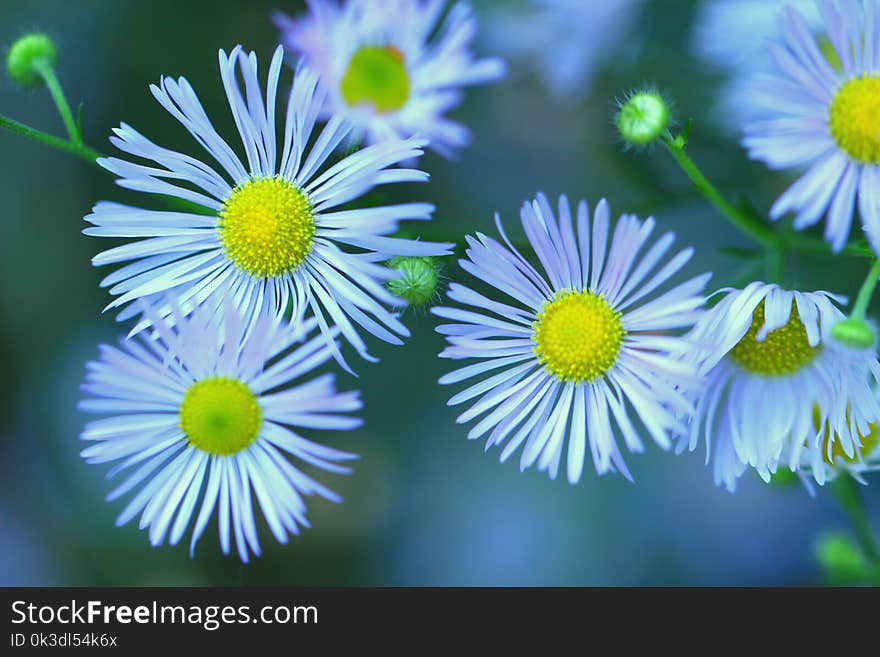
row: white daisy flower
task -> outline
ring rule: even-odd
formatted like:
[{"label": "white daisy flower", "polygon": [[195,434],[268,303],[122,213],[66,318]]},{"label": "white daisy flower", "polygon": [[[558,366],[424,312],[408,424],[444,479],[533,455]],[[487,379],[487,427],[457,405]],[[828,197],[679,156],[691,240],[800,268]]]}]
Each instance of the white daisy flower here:
[{"label": "white daisy flower", "polygon": [[[766,112],[750,104],[748,89],[755,74],[770,72],[774,66],[765,43],[782,35],[777,18],[783,7],[792,6],[802,12],[813,33],[819,35],[821,21],[815,0],[707,0],[698,7],[692,39],[692,49],[702,62],[726,76],[720,90],[719,107],[714,116],[718,125],[736,132],[743,121],[759,117]],[[820,47],[830,51],[830,42],[820,38]]]},{"label": "white daisy flower", "polygon": [[222,550],[228,554],[233,537],[241,560],[260,553],[254,510],[255,501],[274,536],[282,544],[308,524],[304,497],[316,494],[339,503],[342,498],[306,474],[289,458],[332,473],[350,473],[345,463],[356,456],[305,439],[299,429],[349,430],[361,426],[361,420],[344,414],[362,408],[358,392],[336,393],[332,374],[303,379],[333,355],[328,338],[322,334],[295,347],[296,333],[262,314],[246,339],[245,319],[232,303],[224,304],[223,322],[206,306],[187,319],[176,309],[171,323],[146,309],[159,338],[136,337],[121,342],[119,348],[102,344],[100,360],[89,363],[83,390],[89,397],[80,403],[81,410],[108,416],[88,423],[80,437],[93,443],[81,452],[88,463],[116,462],[108,477],[124,472],[128,477],[107,495],[109,501],[138,490],[116,521],[120,527],[140,514],[140,529],[148,528],[151,545],[177,544],[189,528],[198,507],[190,545],[191,553],[216,509]]},{"label": "white daisy flower", "polygon": [[463,101],[461,87],[495,81],[504,75],[504,63],[495,58],[475,59],[470,49],[478,28],[469,4],[457,1],[446,13],[446,0],[333,0],[308,0],[309,13],[296,20],[278,12],[274,19],[281,32],[281,42],[318,72],[328,92],[328,112],[345,116],[358,128],[357,137],[373,143],[416,135],[427,138],[432,149],[448,157],[469,142],[469,132],[466,127],[444,116]]},{"label": "white daisy flower", "polygon": [[848,238],[857,203],[863,227],[873,248],[880,252],[880,0],[819,0],[818,6],[839,67],[832,65],[823,53],[803,16],[790,7],[780,14],[781,42],[768,46],[776,64],[776,73],[756,76],[748,101],[768,110],[770,118],[745,124],[743,142],[752,157],[775,169],[808,167],[806,171],[773,205],[770,216],[776,220],[790,212],[795,213],[794,226],[799,230],[813,225],[825,216],[825,237],[835,251],[841,250]]},{"label": "white daisy flower", "polygon": [[667,233],[647,248],[654,221],[624,214],[618,221],[609,244],[610,210],[606,200],[597,204],[591,228],[587,204],[582,200],[573,219],[566,196],[559,198],[558,220],[544,195],[522,206],[522,225],[544,271],[542,275],[509,241],[497,216],[495,222],[506,246],[483,234],[468,238],[467,259],[460,261],[461,268],[507,297],[487,296],[460,284],[451,284],[447,296],[467,308],[434,307],[432,313],[455,322],[437,327],[449,342],[441,357],[477,361],[440,378],[443,385],[475,378],[479,380],[449,400],[450,405],[471,402],[471,406],[457,418],[460,424],[483,416],[468,434],[472,440],[488,434],[486,448],[503,443],[502,462],[524,443],[520,463],[522,470],[535,464],[555,477],[567,442],[567,479],[574,484],[581,476],[588,448],[598,474],[616,470],[630,478],[615,436],[616,429],[630,452],[643,451],[642,430],[663,448],[670,448],[670,434],[684,428],[675,415],[693,409],[685,399],[690,387],[698,383],[694,368],[681,361],[681,352],[689,347],[675,332],[692,326],[705,299],[699,294],[711,275],[705,274],[658,293],[692,256],[692,248],[668,256],[675,235]]},{"label": "white daisy flower", "polygon": [[[91,236],[135,238],[134,242],[102,252],[93,259],[95,266],[129,262],[101,282],[116,297],[107,309],[122,307],[120,322],[138,314],[140,298],[157,307],[160,318],[171,313],[164,296],[172,293],[186,312],[203,302],[218,308],[227,293],[248,318],[265,312],[280,317],[292,307],[292,322],[300,322],[309,307],[326,334],[334,324],[362,357],[372,360],[358,329],[395,345],[410,333],[388,307],[402,304],[383,284],[398,275],[380,263],[399,255],[443,255],[450,246],[390,237],[402,219],[430,219],[433,205],[416,203],[358,209],[340,208],[379,184],[427,180],[427,174],[411,169],[388,167],[421,154],[422,140],[394,140],[363,149],[326,168],[325,161],[351,130],[342,116],[334,116],[312,141],[317,116],[325,101],[314,73],[302,67],[295,75],[283,121],[283,143],[276,140],[276,98],[284,51],[279,46],[271,62],[265,98],[259,87],[256,55],[235,47],[230,55],[219,52],[221,77],[247,158],[246,164],[216,132],[188,80],[164,78],[150,89],[162,106],[184,126],[217,164],[213,165],[157,145],[124,123],[110,141],[126,153],[151,163],[142,164],[116,158],[100,159],[100,164],[120,177],[117,184],[130,189],[180,198],[203,209],[206,214],[177,211],[156,211],[106,202],[98,203],[85,220],[94,225],[83,232]],[[347,368],[335,345],[335,358]],[[146,328],[148,321],[142,321],[133,332]],[[245,87],[237,81],[237,66]]]},{"label": "white daisy flower", "polygon": [[528,0],[524,3],[503,3],[493,12],[486,26],[487,43],[494,49],[525,69],[534,71],[553,95],[560,100],[576,101],[582,98],[591,88],[599,69],[620,54],[619,46],[624,43],[631,52],[639,42],[634,27],[643,0],[604,0],[600,2],[585,2],[581,0]]},{"label": "white daisy flower", "polygon": [[[742,290],[722,290],[728,294],[697,323],[689,337],[700,348],[687,357],[698,362],[704,379],[689,432],[682,437],[681,448],[695,449],[702,439],[710,459],[714,443],[714,469],[716,483],[734,491],[738,477],[751,465],[766,482],[785,460],[792,471],[797,471],[803,456],[810,448],[824,443],[827,452],[840,451],[849,457],[857,456],[860,443],[853,436],[868,434],[870,424],[880,418],[880,406],[871,388],[871,380],[880,377],[880,366],[874,354],[866,361],[864,354],[841,349],[830,339],[832,325],[845,316],[835,304],[845,303],[845,299],[822,291],[812,293],[787,291],[774,284],[752,283]],[[816,482],[825,483],[822,469],[816,471]],[[814,451],[814,458],[821,462],[821,451]]]}]

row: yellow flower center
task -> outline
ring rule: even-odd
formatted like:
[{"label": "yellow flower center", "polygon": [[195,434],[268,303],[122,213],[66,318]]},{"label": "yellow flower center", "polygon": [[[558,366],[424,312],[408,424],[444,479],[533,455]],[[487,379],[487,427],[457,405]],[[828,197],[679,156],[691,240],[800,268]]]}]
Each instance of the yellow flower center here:
[{"label": "yellow flower center", "polygon": [[867,75],[849,80],[837,91],[830,108],[830,131],[837,144],[854,159],[865,164],[880,164],[880,76],[871,76]]},{"label": "yellow flower center", "polygon": [[261,278],[275,277],[293,270],[303,263],[311,250],[316,229],[311,203],[305,194],[288,181],[278,177],[252,179],[236,187],[224,204],[220,213],[219,224],[220,239],[228,258],[240,269],[253,276]]},{"label": "yellow flower center", "polygon": [[731,358],[743,368],[751,373],[769,377],[790,375],[798,371],[812,362],[821,349],[821,345],[813,348],[809,345],[805,328],[793,303],[789,320],[786,325],[769,333],[764,340],[759,342],[756,337],[758,332],[765,322],[764,301],[754,311],[751,325],[748,331],[730,353]]},{"label": "yellow flower center", "polygon": [[545,302],[533,325],[534,332],[532,338],[535,343],[534,351],[538,359],[550,373],[563,381],[577,383],[594,381],[609,370],[616,361],[623,343],[625,333],[621,321],[621,313],[614,310],[601,295],[588,290],[569,290],[558,293],[552,300]]},{"label": "yellow flower center", "polygon": [[180,408],[180,426],[190,444],[206,453],[225,456],[234,454],[246,448],[254,442],[262,424],[262,412],[256,397],[246,385],[239,380],[223,377],[212,377],[194,383],[186,392]]},{"label": "yellow flower center", "polygon": [[[854,464],[859,462],[858,456],[854,453],[853,456],[848,456],[843,449],[840,440],[834,440],[831,450],[832,450],[830,459],[827,452],[829,436],[827,432],[823,446],[823,458],[829,464],[833,466],[836,460],[841,459],[850,464]],[[860,440],[861,446],[860,451],[863,458],[867,457],[877,447],[880,442],[880,424],[872,422],[869,426],[869,431],[868,435],[860,435]],[[813,425],[818,432],[820,420],[818,405],[813,405]],[[846,420],[849,421],[849,415]]]},{"label": "yellow flower center", "polygon": [[397,111],[405,105],[410,95],[410,82],[403,53],[393,46],[365,46],[356,51],[349,62],[348,67],[341,81],[341,94],[348,105],[355,107],[365,103],[372,105],[376,112],[383,113]]}]

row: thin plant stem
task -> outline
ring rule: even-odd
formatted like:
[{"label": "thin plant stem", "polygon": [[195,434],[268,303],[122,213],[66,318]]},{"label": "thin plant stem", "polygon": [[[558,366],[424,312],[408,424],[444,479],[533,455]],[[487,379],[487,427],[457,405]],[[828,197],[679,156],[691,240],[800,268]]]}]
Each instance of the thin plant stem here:
[{"label": "thin plant stem", "polygon": [[854,306],[852,316],[859,319],[865,319],[867,308],[870,302],[877,284],[880,277],[880,259],[875,259],[868,274],[859,291]]},{"label": "thin plant stem", "polygon": [[739,230],[757,242],[767,247],[772,247],[778,244],[780,239],[778,234],[769,226],[760,219],[734,205],[724,197],[722,193],[715,187],[685,151],[684,140],[667,134],[662,138],[662,142],[698,191],[705,197]]},{"label": "thin plant stem", "polygon": [[45,145],[77,156],[97,166],[97,159],[103,157],[102,153],[83,143],[77,144],[26,125],[8,117],[0,115],[0,127]]},{"label": "thin plant stem", "polygon": [[[77,145],[72,142],[31,127],[0,114],[0,127],[55,149],[72,154],[98,167],[97,160],[106,156],[95,149],[83,143]],[[205,215],[210,215],[211,211],[190,201],[167,195],[160,195],[169,205],[179,211]]]},{"label": "thin plant stem", "polygon": [[[832,249],[826,242],[801,233],[781,234],[777,232],[760,216],[744,208],[739,207],[730,202],[706,176],[699,167],[685,152],[685,140],[683,136],[675,137],[668,133],[661,138],[666,148],[695,187],[738,230],[767,249],[769,257],[776,258],[772,251],[786,252],[790,251],[819,254],[833,254]],[[840,254],[845,256],[874,258],[875,254],[868,246],[855,242],[850,242],[840,250]]]},{"label": "thin plant stem", "polygon": [[836,498],[847,515],[855,531],[857,540],[867,560],[876,566],[880,562],[880,551],[878,551],[877,543],[871,527],[869,517],[866,510],[863,497],[856,481],[848,475],[844,474],[836,479],[831,486]]},{"label": "thin plant stem", "polygon": [[65,96],[60,82],[51,63],[45,59],[41,59],[33,63],[34,68],[44,81],[57,108],[64,124],[71,142],[77,146],[83,146],[83,139]]},{"label": "thin plant stem", "polygon": [[766,269],[768,280],[776,283],[780,283],[783,275],[785,260],[785,250],[774,245],[773,247],[768,247],[766,251]]}]

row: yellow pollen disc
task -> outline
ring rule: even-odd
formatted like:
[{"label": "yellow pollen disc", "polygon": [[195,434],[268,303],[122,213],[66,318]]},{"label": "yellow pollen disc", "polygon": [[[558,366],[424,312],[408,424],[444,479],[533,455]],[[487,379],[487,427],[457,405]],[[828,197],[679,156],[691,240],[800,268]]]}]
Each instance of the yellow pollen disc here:
[{"label": "yellow pollen disc", "polygon": [[387,113],[399,110],[405,105],[410,95],[410,79],[406,68],[404,55],[400,50],[392,46],[365,46],[356,51],[349,62],[347,70],[342,79],[340,89],[345,102],[350,106],[354,107],[364,104],[372,105],[377,113]]},{"label": "yellow pollen disc", "polygon": [[227,257],[240,269],[254,277],[263,278],[275,277],[293,270],[302,264],[311,250],[316,229],[311,203],[305,194],[288,181],[278,177],[252,179],[236,187],[224,204],[220,214],[219,225],[220,239]]},{"label": "yellow pollen disc", "polygon": [[[823,458],[829,464],[833,466],[836,460],[841,459],[850,464],[859,463],[859,458],[855,452],[852,456],[848,456],[843,449],[841,442],[836,436],[831,448],[831,457],[830,459],[827,452],[829,436],[827,431],[823,446]],[[868,426],[870,430],[868,435],[860,435],[860,452],[863,458],[865,458],[874,451],[880,441],[880,425],[877,423],[872,423]],[[813,423],[816,430],[819,431],[819,426],[820,414],[818,405],[813,405]],[[847,421],[849,421],[849,415],[847,415]]]},{"label": "yellow pollen disc", "polygon": [[532,338],[535,343],[534,351],[538,359],[550,373],[563,381],[575,383],[592,382],[608,371],[616,361],[623,343],[625,332],[622,325],[620,312],[616,312],[601,295],[587,290],[569,290],[559,293],[551,300],[547,301],[533,324],[534,332]]},{"label": "yellow pollen disc", "polygon": [[880,164],[880,76],[866,76],[847,81],[835,95],[830,108],[830,132],[840,148],[857,161],[868,164]]},{"label": "yellow pollen disc", "polygon": [[756,338],[758,332],[765,322],[764,305],[763,300],[755,310],[750,328],[740,341],[730,352],[731,358],[743,368],[751,373],[769,377],[790,375],[798,371],[812,362],[821,350],[821,346],[813,347],[809,345],[805,328],[793,302],[790,318],[786,325],[769,333],[763,341],[759,342]]},{"label": "yellow pollen disc", "polygon": [[254,442],[262,424],[262,412],[256,397],[246,385],[239,380],[223,377],[212,377],[196,382],[186,392],[180,408],[180,426],[190,444],[206,453],[225,456],[237,453]]}]

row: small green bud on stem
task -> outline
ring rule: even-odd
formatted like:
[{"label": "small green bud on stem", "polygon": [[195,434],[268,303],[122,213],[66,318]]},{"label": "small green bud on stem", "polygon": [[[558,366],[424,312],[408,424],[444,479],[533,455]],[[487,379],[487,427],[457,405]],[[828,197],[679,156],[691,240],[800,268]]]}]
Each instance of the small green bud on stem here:
[{"label": "small green bud on stem", "polygon": [[41,82],[43,77],[39,69],[39,64],[48,64],[51,68],[55,65],[57,58],[57,50],[55,44],[46,34],[38,33],[31,33],[21,37],[13,43],[8,52],[6,61],[8,74],[18,84],[25,87],[29,87]]},{"label": "small green bud on stem", "polygon": [[658,139],[667,128],[671,119],[669,106],[659,93],[652,91],[639,91],[630,95],[626,100],[621,103],[616,118],[616,124],[621,136],[627,143],[637,146],[644,146]]},{"label": "small green bud on stem", "polygon": [[860,349],[867,349],[872,347],[875,343],[876,337],[874,329],[863,319],[856,317],[850,317],[839,321],[832,328],[832,337],[838,342],[848,347]]},{"label": "small green bud on stem", "polygon": [[388,281],[387,287],[393,294],[407,301],[411,306],[418,307],[425,306],[437,296],[440,278],[440,267],[435,258],[418,256],[399,256],[388,262],[389,268],[396,270],[400,273],[399,277]]}]

